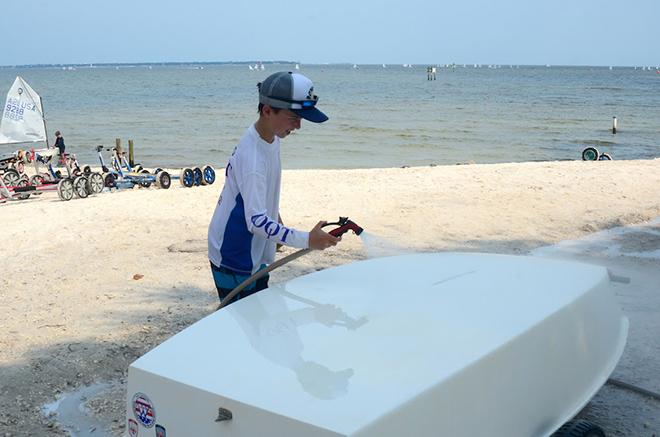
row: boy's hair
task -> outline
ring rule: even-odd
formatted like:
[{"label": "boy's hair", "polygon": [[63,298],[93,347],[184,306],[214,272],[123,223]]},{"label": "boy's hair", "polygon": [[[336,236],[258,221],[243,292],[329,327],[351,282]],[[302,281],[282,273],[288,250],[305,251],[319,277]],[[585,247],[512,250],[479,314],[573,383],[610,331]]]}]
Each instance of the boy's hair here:
[{"label": "boy's hair", "polygon": [[[259,103],[258,106],[258,112],[261,116],[261,112],[264,106],[264,104],[263,103]],[[281,109],[282,108],[277,108],[271,107],[273,111],[273,112],[277,114]]]}]

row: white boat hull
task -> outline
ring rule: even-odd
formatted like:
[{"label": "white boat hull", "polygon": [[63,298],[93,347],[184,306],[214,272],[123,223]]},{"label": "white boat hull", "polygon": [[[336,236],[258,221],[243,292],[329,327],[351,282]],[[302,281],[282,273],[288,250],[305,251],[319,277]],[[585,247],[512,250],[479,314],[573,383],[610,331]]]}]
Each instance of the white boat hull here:
[{"label": "white boat hull", "polygon": [[[405,436],[548,436],[578,412],[608,379],[624,349],[628,326],[610,289],[607,271],[602,267],[540,258],[482,254],[442,253],[411,255],[363,261],[310,274],[250,296],[195,323],[134,362],[129,369],[127,415],[130,427],[137,427],[139,436],[156,436],[156,428],[170,436]],[[217,421],[219,408],[230,411],[233,419]]]}]

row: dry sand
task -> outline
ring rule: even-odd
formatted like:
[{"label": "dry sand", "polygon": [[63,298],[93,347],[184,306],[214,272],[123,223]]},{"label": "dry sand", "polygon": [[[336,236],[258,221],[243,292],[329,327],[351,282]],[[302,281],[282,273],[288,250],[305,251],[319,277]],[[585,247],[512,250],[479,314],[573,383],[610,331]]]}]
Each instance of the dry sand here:
[{"label": "dry sand", "polygon": [[[49,192],[38,198],[0,204],[0,224],[3,231],[3,258],[0,282],[0,436],[64,434],[53,418],[43,417],[41,406],[55,400],[57,395],[100,381],[114,382],[116,388],[89,403],[95,414],[111,428],[111,435],[122,435],[124,424],[124,381],[128,365],[140,355],[215,309],[218,302],[207,263],[205,242],[208,223],[223,183],[221,178],[212,186],[185,189],[174,185],[170,190],[144,189],[125,190],[64,202]],[[366,229],[370,240],[391,242],[392,246],[422,251],[463,250],[523,254],[537,247],[580,237],[600,229],[646,221],[660,216],[660,159],[641,161],[557,162],[356,170],[293,170],[284,172],[281,212],[286,225],[309,230],[319,220],[348,216]],[[274,272],[271,281],[278,282],[315,270],[368,257],[361,240],[348,233],[337,248],[310,254]],[[287,248],[280,256],[293,252]]]}]

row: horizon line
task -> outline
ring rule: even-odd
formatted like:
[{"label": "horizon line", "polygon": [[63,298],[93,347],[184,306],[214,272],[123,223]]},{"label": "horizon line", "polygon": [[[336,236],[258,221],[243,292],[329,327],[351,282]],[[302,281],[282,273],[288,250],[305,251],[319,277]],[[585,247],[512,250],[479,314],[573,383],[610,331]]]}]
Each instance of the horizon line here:
[{"label": "horizon line", "polygon": [[159,66],[182,65],[248,65],[261,64],[265,65],[288,64],[302,64],[311,66],[338,65],[377,66],[385,65],[396,66],[435,66],[439,67],[484,66],[499,66],[548,67],[592,67],[615,68],[630,68],[645,67],[659,69],[659,66],[647,65],[599,65],[577,64],[521,64],[499,63],[418,63],[405,64],[395,63],[368,63],[340,62],[304,63],[299,61],[285,60],[258,61],[252,60],[246,60],[244,61],[162,61],[140,62],[96,62],[84,63],[80,62],[72,63],[41,63],[0,65],[0,69],[27,68],[70,67],[79,67],[86,68],[116,66]]}]

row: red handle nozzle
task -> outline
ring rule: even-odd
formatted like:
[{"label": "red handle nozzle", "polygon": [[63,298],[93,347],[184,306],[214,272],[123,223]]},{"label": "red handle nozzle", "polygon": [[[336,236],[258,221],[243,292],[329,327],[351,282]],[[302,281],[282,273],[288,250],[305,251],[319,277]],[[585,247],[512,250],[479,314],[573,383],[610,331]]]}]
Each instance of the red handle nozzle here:
[{"label": "red handle nozzle", "polygon": [[360,235],[363,231],[363,228],[358,225],[350,220],[348,220],[342,225],[330,231],[329,234],[334,236],[339,237],[349,231],[353,231],[356,235]]}]

